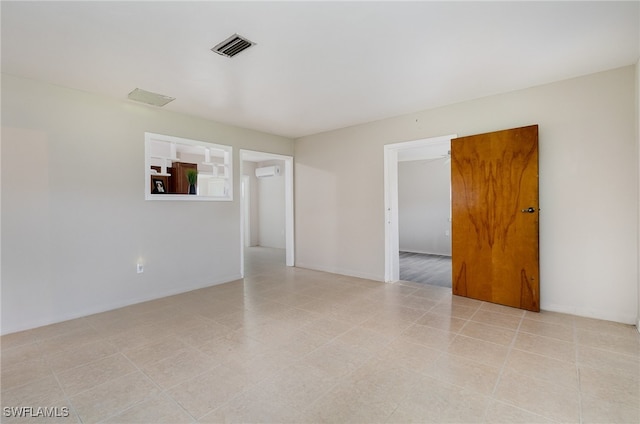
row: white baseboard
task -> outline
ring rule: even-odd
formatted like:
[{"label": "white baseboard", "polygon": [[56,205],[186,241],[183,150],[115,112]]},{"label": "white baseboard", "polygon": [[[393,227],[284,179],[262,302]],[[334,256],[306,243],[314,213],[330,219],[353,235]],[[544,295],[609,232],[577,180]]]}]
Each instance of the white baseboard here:
[{"label": "white baseboard", "polygon": [[618,311],[599,311],[587,309],[565,306],[567,305],[547,304],[543,302],[541,304],[541,309],[545,311],[563,313],[583,317],[596,319],[615,322],[630,325],[636,325],[636,321],[637,317],[632,314],[625,314]]},{"label": "white baseboard", "polygon": [[0,335],[5,335],[53,324],[84,317],[125,307],[170,296],[230,282],[241,279],[240,273],[224,277],[219,278],[214,281],[208,280],[205,282],[199,282],[189,286],[157,293],[147,297],[143,296],[142,297],[107,303],[69,313],[65,313],[43,319],[38,319],[27,322],[23,322],[18,326],[3,328]]},{"label": "white baseboard", "polygon": [[439,253],[424,251],[405,249],[400,248],[399,250],[400,252],[415,253],[419,254],[432,255],[450,257],[452,256],[451,253]]},{"label": "white baseboard", "polygon": [[306,263],[298,261],[296,261],[296,267],[319,271],[348,276],[382,282],[384,281],[384,276],[367,273],[336,267],[327,267],[315,264]]}]

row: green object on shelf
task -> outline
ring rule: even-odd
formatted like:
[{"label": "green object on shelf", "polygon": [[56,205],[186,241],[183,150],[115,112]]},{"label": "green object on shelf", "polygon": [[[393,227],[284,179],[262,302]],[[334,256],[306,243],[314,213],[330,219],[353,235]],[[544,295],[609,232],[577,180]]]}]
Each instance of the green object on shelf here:
[{"label": "green object on shelf", "polygon": [[186,174],[187,180],[190,185],[196,185],[197,183],[197,181],[198,171],[194,169],[188,169],[186,172]]}]

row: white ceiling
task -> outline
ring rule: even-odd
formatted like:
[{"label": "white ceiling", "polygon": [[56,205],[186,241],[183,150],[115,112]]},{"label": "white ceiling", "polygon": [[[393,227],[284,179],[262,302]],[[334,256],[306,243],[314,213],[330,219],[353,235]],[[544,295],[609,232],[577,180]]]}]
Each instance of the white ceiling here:
[{"label": "white ceiling", "polygon": [[[1,56],[2,72],[122,99],[135,87],[177,98],[163,108],[293,138],[490,95],[528,87],[637,63],[640,49],[640,2],[620,2],[242,2],[1,2]],[[214,54],[209,49],[235,32],[258,44],[232,59]]]}]

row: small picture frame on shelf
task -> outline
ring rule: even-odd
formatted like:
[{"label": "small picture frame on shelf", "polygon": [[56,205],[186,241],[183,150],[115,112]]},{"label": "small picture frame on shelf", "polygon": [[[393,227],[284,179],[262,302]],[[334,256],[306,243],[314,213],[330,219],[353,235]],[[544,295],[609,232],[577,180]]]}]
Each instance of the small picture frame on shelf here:
[{"label": "small picture frame on shelf", "polygon": [[153,179],[153,188],[152,193],[155,194],[166,194],[166,190],[163,179]]}]

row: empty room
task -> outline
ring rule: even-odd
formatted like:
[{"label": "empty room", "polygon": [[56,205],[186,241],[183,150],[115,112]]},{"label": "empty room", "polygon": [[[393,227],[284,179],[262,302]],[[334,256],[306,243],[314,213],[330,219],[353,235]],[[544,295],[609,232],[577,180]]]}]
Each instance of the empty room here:
[{"label": "empty room", "polygon": [[[141,423],[640,423],[640,140],[640,1],[476,2],[117,2],[1,1],[0,6],[1,56],[0,221],[0,398],[2,422]],[[438,264],[402,271],[407,254],[438,259]]]}]

